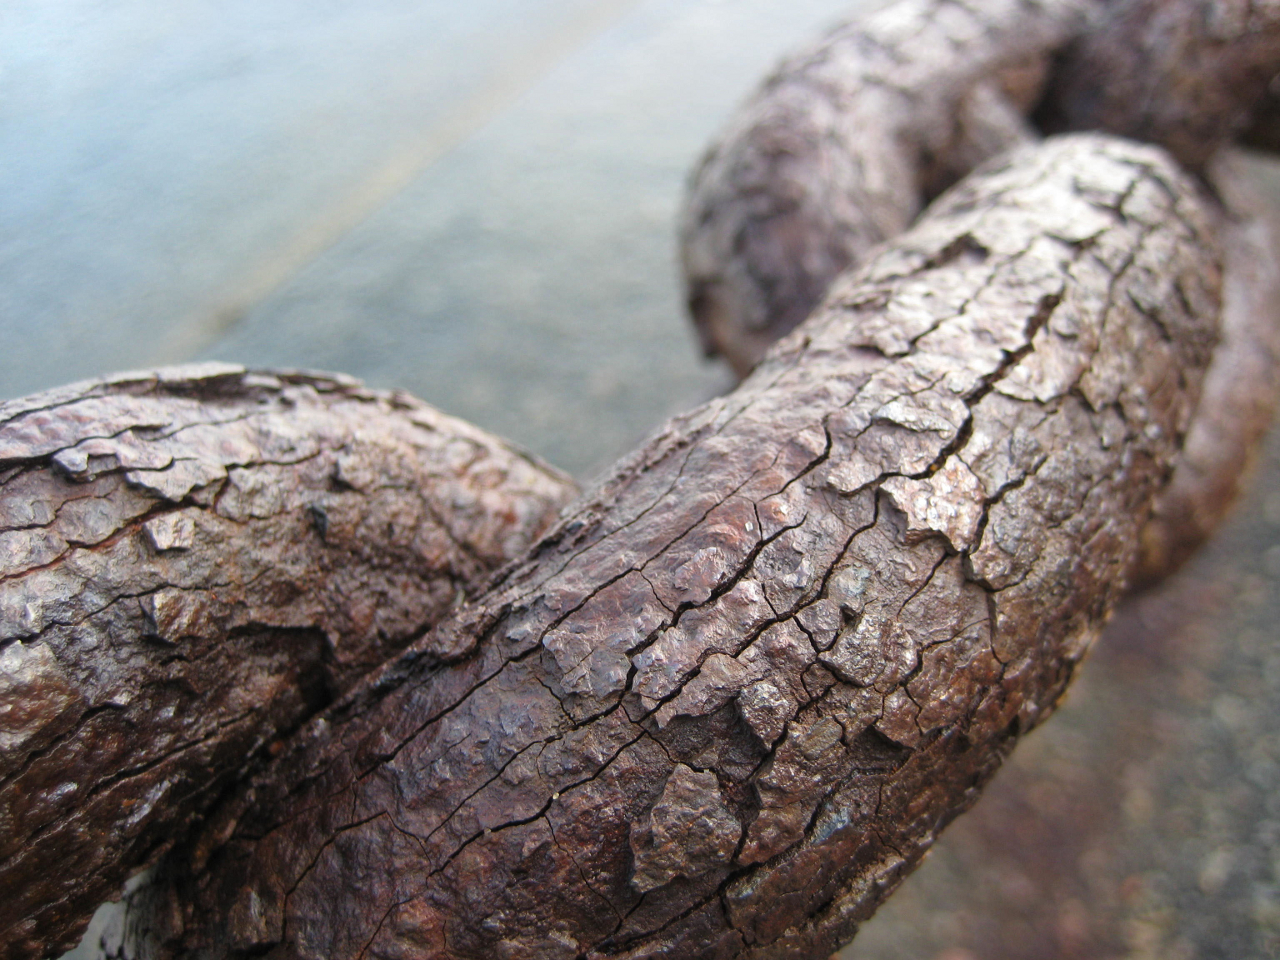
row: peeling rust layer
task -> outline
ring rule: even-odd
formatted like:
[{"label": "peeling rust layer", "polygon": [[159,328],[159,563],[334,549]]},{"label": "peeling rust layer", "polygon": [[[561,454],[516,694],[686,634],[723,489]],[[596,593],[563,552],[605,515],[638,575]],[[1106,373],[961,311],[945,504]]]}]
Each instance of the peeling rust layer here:
[{"label": "peeling rust layer", "polygon": [[72,947],[91,914],[132,872],[164,849],[264,752],[359,677],[419,636],[540,534],[574,492],[571,480],[481,432],[406,396],[369,391],[352,380],[299,374],[256,374],[212,363],[119,377],[0,404],[0,940],[5,958],[35,956]]},{"label": "peeling rust layer", "polygon": [[956,0],[900,0],[868,18],[850,22],[783,64],[737,114],[696,173],[682,215],[682,250],[690,308],[709,353],[722,353],[743,376],[772,343],[806,317],[842,270],[863,260],[875,244],[905,228],[928,197],[987,158],[1038,135],[1024,116],[1040,100],[1037,119],[1055,128],[1098,129],[1167,145],[1185,162],[1208,172],[1225,204],[1227,290],[1221,345],[1175,481],[1143,536],[1144,548],[1135,582],[1150,585],[1175,570],[1219,523],[1236,497],[1242,473],[1275,410],[1280,370],[1280,318],[1273,232],[1257,215],[1258,203],[1226,158],[1212,165],[1207,158],[1252,118],[1266,82],[1280,70],[1280,5],[1239,0],[1112,0],[1104,8],[1088,2],[996,2],[970,6]]},{"label": "peeling rust layer", "polygon": [[1083,28],[1094,0],[986,0],[978,5],[950,0],[900,0],[873,14],[848,22],[782,63],[735,115],[695,172],[681,216],[681,252],[690,309],[707,353],[723,354],[740,376],[745,376],[773,342],[805,319],[838,274],[864,260],[873,246],[904,231],[929,200],[984,161],[1037,135],[1024,116],[1038,102],[1052,53]]},{"label": "peeling rust layer", "polygon": [[837,286],[823,310],[779,346],[735,393],[674,420],[577,505],[523,564],[294,737],[281,757],[180,856],[131,920],[135,945],[150,955],[340,958],[820,957],[850,936],[992,774],[1014,739],[1050,711],[1123,588],[1154,493],[1169,475],[1213,342],[1221,285],[1213,226],[1193,187],[1159,151],[1097,137],[1073,137],[1022,150],[944,196],[915,228]]}]

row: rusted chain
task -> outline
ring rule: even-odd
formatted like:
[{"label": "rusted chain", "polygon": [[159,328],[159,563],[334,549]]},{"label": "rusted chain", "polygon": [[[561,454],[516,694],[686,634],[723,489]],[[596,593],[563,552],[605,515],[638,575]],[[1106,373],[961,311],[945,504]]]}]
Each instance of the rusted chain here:
[{"label": "rusted chain", "polygon": [[522,554],[576,491],[568,478],[478,430],[406,396],[368,390],[349,379],[284,373],[255,374],[225,365],[202,365],[86,383],[0,405],[0,925],[4,957],[35,956],[73,947],[92,911],[141,866],[154,859],[306,719],[477,591],[491,571]]},{"label": "rusted chain", "polygon": [[1224,517],[1280,396],[1280,333],[1276,238],[1232,159],[1209,162],[1230,138],[1249,127],[1280,61],[1280,5],[1239,0],[1125,0],[1104,5],[1073,0],[999,0],[974,7],[949,0],[903,0],[864,20],[848,23],[785,62],[740,109],[698,167],[682,215],[682,250],[688,302],[707,351],[724,355],[743,376],[775,341],[809,314],[841,271],[862,261],[874,246],[897,233],[941,187],[1013,144],[1034,138],[1029,112],[1050,129],[1099,129],[1162,144],[1193,170],[1207,171],[1222,202],[1228,276],[1221,347],[1174,483],[1157,505],[1133,579],[1139,585],[1153,584],[1181,564]]},{"label": "rusted chain", "polygon": [[942,198],[914,228],[839,285],[827,307],[780,347],[734,394],[678,419],[622,465],[495,591],[424,638],[410,653],[305,732],[210,833],[228,838],[210,857],[175,861],[150,916],[182,920],[153,926],[151,951],[217,956],[659,957],[818,956],[846,940],[992,774],[1014,738],[1050,711],[1120,593],[1150,502],[1173,462],[1213,340],[1219,293],[1215,233],[1195,186],[1155,149],[1086,136],[1026,148]]},{"label": "rusted chain", "polygon": [[734,114],[695,172],[681,215],[681,250],[689,306],[707,353],[723,354],[740,377],[753,368],[771,344],[810,315],[838,273],[863,261],[874,246],[902,232],[932,198],[984,160],[1037,136],[1025,117],[1041,96],[1052,53],[1084,28],[1093,0],[997,0],[971,5],[945,0],[900,0],[871,15],[847,22],[784,61]]},{"label": "rusted chain", "polygon": [[[270,382],[234,372],[124,388],[163,397],[124,432],[57,425],[59,444],[8,475],[102,483],[122,527],[18,571],[76,578],[76,551],[117,550],[109,564],[80,579],[127,613],[94,630],[124,651],[159,643],[158,667],[175,670],[174,638],[239,652],[293,631],[302,664],[274,661],[282,698],[259,703],[268,728],[231,742],[276,756],[222,800],[194,837],[165,858],[162,880],[133,904],[128,947],[154,956],[755,957],[818,955],[848,938],[990,776],[1015,738],[1050,711],[1134,570],[1155,571],[1215,522],[1224,457],[1244,458],[1270,395],[1222,374],[1224,355],[1252,361],[1257,378],[1273,377],[1270,238],[1220,208],[1157,150],[1090,135],[1037,145],[1024,115],[1059,80],[1049,55],[1090,27],[1091,3],[909,0],[837,33],[774,78],[732,136],[768,136],[739,155],[732,139],[703,170],[748,199],[708,201],[685,221],[691,262],[710,263],[726,248],[752,283],[799,250],[803,279],[756,284],[769,295],[819,291],[813,278],[904,226],[926,199],[1000,149],[1024,145],[945,195],[917,225],[838,282],[820,311],[733,394],[674,421],[620,466],[519,563],[480,591],[483,574],[536,532],[567,490],[563,478],[410,401],[296,376]],[[5,956],[55,950],[94,899],[71,880],[33,893]],[[57,617],[58,594],[31,591],[7,624],[40,623],[5,647],[64,666],[80,636]],[[46,832],[121,830],[139,861],[165,843],[70,795]],[[298,396],[303,420],[323,437],[293,499],[253,472],[282,468]],[[385,639],[412,644],[292,736],[314,693],[386,654]],[[1243,434],[1225,404],[1195,408],[1219,313],[1226,256],[1227,336],[1207,377],[1209,395],[1258,401]],[[52,704],[31,728],[54,745],[30,753],[58,783],[56,696],[22,696],[4,720]],[[703,283],[693,298],[716,329],[749,333],[795,311],[769,306],[762,325],[724,312],[721,288]],[[431,485],[456,433],[483,450],[478,471]],[[347,675],[315,652],[317,637],[350,636],[357,651]],[[406,501],[411,529],[446,531],[439,557],[395,536]],[[60,537],[66,492],[30,499],[50,516],[23,522]],[[370,583],[380,614],[410,628],[377,635],[358,614]],[[469,533],[456,535],[456,494],[479,484],[502,502],[472,496]],[[1230,212],[1248,209],[1226,159],[1215,180]],[[1159,518],[1192,513],[1200,531],[1161,541]],[[146,806],[176,833],[199,807]],[[58,401],[18,404],[16,420],[84,401],[73,391]],[[815,239],[794,211],[816,210],[839,230]],[[840,170],[814,201],[800,167]],[[203,724],[198,687],[172,738]],[[210,773],[216,786],[249,773],[242,756]],[[222,415],[215,390],[223,389],[258,410]],[[182,414],[198,441],[184,454],[170,427]],[[439,574],[474,599],[450,612]],[[164,753],[123,767],[142,776],[170,761]],[[272,420],[246,440],[239,418]],[[324,587],[290,595],[319,570]],[[228,520],[249,533],[219,543]],[[241,462],[252,444],[275,451]],[[10,818],[5,841],[29,821]]]}]

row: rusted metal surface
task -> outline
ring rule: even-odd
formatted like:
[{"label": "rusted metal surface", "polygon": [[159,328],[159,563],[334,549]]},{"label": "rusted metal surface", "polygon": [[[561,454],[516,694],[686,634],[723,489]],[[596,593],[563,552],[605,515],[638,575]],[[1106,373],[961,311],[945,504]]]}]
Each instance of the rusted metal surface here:
[{"label": "rusted metal surface", "polygon": [[1031,148],[946,196],[916,228],[836,289],[825,312],[787,341],[736,393],[674,421],[580,503],[527,563],[304,731],[212,830],[229,838],[206,862],[199,844],[152,904],[151,943],[207,956],[771,956],[814,956],[846,940],[995,770],[1013,739],[1050,711],[1124,585],[1151,500],[1175,457],[1213,341],[1219,279],[1213,226],[1192,185],[1155,150],[1088,136]]},{"label": "rusted metal surface", "polygon": [[0,939],[5,957],[33,956],[73,946],[90,915],[133,872],[172,843],[230,786],[302,722],[477,591],[489,573],[526,550],[576,490],[566,477],[474,428],[405,396],[365,390],[356,381],[299,374],[257,374],[209,364],[91,382],[0,405],[0,872]]},{"label": "rusted metal surface", "polygon": [[[849,938],[991,776],[1014,741],[1051,711],[1128,583],[1165,575],[1220,521],[1275,401],[1274,238],[1225,154],[1210,164],[1216,200],[1156,150],[1097,136],[1037,141],[1024,116],[1039,99],[1043,121],[1095,50],[1105,61],[1140,0],[1098,11],[1086,0],[971,7],[942,0],[906,0],[783,67],[707,165],[686,230],[691,263],[718,273],[691,297],[715,346],[737,341],[743,371],[842,267],[871,254],[734,394],[678,418],[619,466],[522,560],[479,590],[488,570],[523,552],[570,490],[565,479],[405,397],[372,394],[347,381],[217,370],[97,384],[11,405],[7,551],[19,587],[6,598],[8,709],[24,759],[0,791],[22,905],[9,956],[53,950],[97,897],[196,824],[196,835],[170,853],[156,882],[133,899],[121,956],[818,957]],[[1231,3],[1191,1],[1148,24],[1204,49],[1172,99],[1184,105],[1249,91],[1271,56],[1269,11],[1201,23],[1184,12],[1231,14]],[[1184,129],[1135,99],[1112,125],[1167,141],[1186,160]],[[1014,144],[1024,145],[945,194],[913,230],[871,250],[971,166]],[[727,312],[724,284],[746,278],[766,303],[754,320]],[[88,878],[38,872],[50,857],[84,860]],[[1224,106],[1213,144],[1248,123]],[[457,437],[484,448],[458,472]],[[1238,85],[1224,44],[1248,48]]]},{"label": "rusted metal surface", "polygon": [[945,0],[906,0],[844,25],[783,64],[735,116],[696,172],[682,216],[682,251],[690,309],[708,351],[723,354],[743,376],[775,341],[808,315],[840,273],[904,227],[939,189],[1010,146],[1040,136],[1028,113],[1049,129],[1098,129],[1162,144],[1193,169],[1207,173],[1224,207],[1228,283],[1220,347],[1177,476],[1146,531],[1135,581],[1150,585],[1177,568],[1223,519],[1280,396],[1280,332],[1275,228],[1257,215],[1258,201],[1243,183],[1224,144],[1247,127],[1280,60],[1280,7],[1227,0],[1125,0],[1107,5],[1059,0],[987,4],[973,8]]},{"label": "rusted metal surface", "polygon": [[1084,27],[1093,0],[996,0],[978,5],[941,0],[900,0],[871,15],[850,20],[783,62],[736,113],[696,169],[681,215],[681,254],[690,309],[707,353],[723,354],[740,376],[745,376],[773,342],[807,317],[839,273],[863,261],[873,247],[904,230],[931,199],[982,161],[1037,136],[1024,114],[1039,100],[1052,53]]},{"label": "rusted metal surface", "polygon": [[1280,63],[1280,5],[1272,0],[1124,0],[1103,5],[1090,25],[1058,58],[1038,119],[1048,131],[1079,129],[1103,130],[1163,145],[1189,170],[1203,171],[1219,146],[1247,132],[1254,123]]}]

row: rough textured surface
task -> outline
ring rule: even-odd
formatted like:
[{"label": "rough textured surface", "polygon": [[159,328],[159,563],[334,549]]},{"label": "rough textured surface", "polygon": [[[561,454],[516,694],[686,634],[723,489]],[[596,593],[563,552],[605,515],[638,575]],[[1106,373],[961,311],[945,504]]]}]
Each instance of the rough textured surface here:
[{"label": "rough textured surface", "polygon": [[1224,275],[1222,329],[1192,423],[1169,485],[1158,495],[1151,522],[1143,530],[1141,556],[1133,577],[1137,585],[1150,586],[1180,566],[1209,537],[1231,509],[1249,475],[1258,447],[1272,420],[1280,394],[1280,221],[1275,204],[1249,183],[1246,158],[1231,150],[1223,150],[1214,158],[1207,173],[1223,206]]},{"label": "rough textured surface", "polygon": [[163,850],[267,749],[363,674],[413,640],[540,534],[575,490],[567,478],[487,435],[406,396],[368,391],[352,380],[299,374],[256,374],[223,365],[205,364],[82,384],[0,405],[0,905],[0,940],[5,958],[25,957],[72,946],[93,910],[134,870]]},{"label": "rough textured surface", "polygon": [[1103,130],[1163,145],[1188,169],[1203,170],[1217,147],[1250,129],[1257,111],[1264,107],[1269,83],[1280,73],[1280,4],[1273,0],[1114,0],[1058,59],[1038,119],[1046,130],[1090,129]]},{"label": "rough textured surface", "polygon": [[874,245],[905,230],[927,201],[982,161],[1035,136],[1023,115],[1037,102],[1051,52],[1083,26],[1091,0],[991,0],[978,5],[946,0],[900,0],[872,15],[848,22],[782,64],[736,114],[696,171],[682,214],[681,243],[688,301],[706,352],[723,354],[743,377],[773,342],[808,316],[839,272],[863,259]]},{"label": "rough textured surface", "polygon": [[[841,270],[865,257],[873,245],[903,228],[935,189],[1016,142],[1037,136],[1022,115],[1035,104],[1048,75],[1040,119],[1054,127],[1100,128],[1168,145],[1212,178],[1227,209],[1227,281],[1223,341],[1172,488],[1165,494],[1147,531],[1136,582],[1148,586],[1180,565],[1224,517],[1275,407],[1280,379],[1280,299],[1272,229],[1257,219],[1229,157],[1208,165],[1209,154],[1244,126],[1263,90],[1257,83],[1280,70],[1280,6],[1220,0],[1182,0],[1152,4],[1142,0],[1117,0],[1104,11],[1082,3],[998,3],[973,11],[950,0],[905,0],[842,27],[784,63],[743,108],[697,170],[683,213],[682,244],[690,308],[708,351],[723,353],[743,376],[773,343],[806,316]],[[1083,37],[1051,61],[1051,53],[1077,29]]]},{"label": "rough textured surface", "polygon": [[[1041,960],[1270,960],[1280,943],[1280,738],[1274,736],[1280,709],[1280,649],[1273,640],[1280,611],[1280,432],[1272,429],[1260,464],[1232,515],[1179,572],[1121,605],[1053,718],[1021,743],[973,809],[950,826],[921,869],[911,876],[840,956],[846,960]],[[1280,219],[1280,159],[1235,154],[1231,167],[1248,178],[1251,214]],[[1229,325],[1232,278],[1228,265],[1224,279]],[[1224,237],[1229,263],[1233,238]],[[1212,390],[1212,366],[1204,390]]]},{"label": "rough textured surface", "polygon": [[426,636],[303,733],[170,869],[195,877],[180,889],[164,885],[134,931],[154,954],[176,946],[201,954],[342,957],[816,956],[847,938],[993,772],[1013,738],[1050,711],[1122,588],[1152,496],[1168,473],[1212,344],[1219,280],[1212,227],[1186,181],[1155,151],[1090,136],[1028,149],[947,195],[921,224],[837,289],[824,312],[786,341],[735,394],[678,419],[624,463],[490,594]]},{"label": "rough textured surface", "polygon": [[1271,432],[1261,475],[1235,514],[1205,548],[1160,588],[1128,601],[1109,625],[1058,713],[1019,746],[974,808],[949,828],[921,870],[909,878],[841,956],[846,960],[1268,960],[1280,949],[1280,745],[1275,719],[1280,710],[1280,651],[1274,627],[1280,614],[1280,432]]}]

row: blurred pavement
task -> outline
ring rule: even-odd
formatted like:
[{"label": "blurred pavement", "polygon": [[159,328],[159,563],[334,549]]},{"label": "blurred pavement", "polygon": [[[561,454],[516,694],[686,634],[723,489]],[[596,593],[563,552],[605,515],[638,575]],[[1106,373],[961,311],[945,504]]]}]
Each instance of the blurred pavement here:
[{"label": "blurred pavement", "polygon": [[9,398],[111,370],[209,358],[264,365],[342,370],[381,387],[399,387],[517,441],[581,476],[599,471],[665,418],[726,388],[728,376],[697,357],[677,291],[673,224],[683,178],[726,113],[781,52],[850,8],[847,0],[479,0],[466,4],[399,0],[122,2],[10,0],[0,7],[0,343],[0,395]]}]

